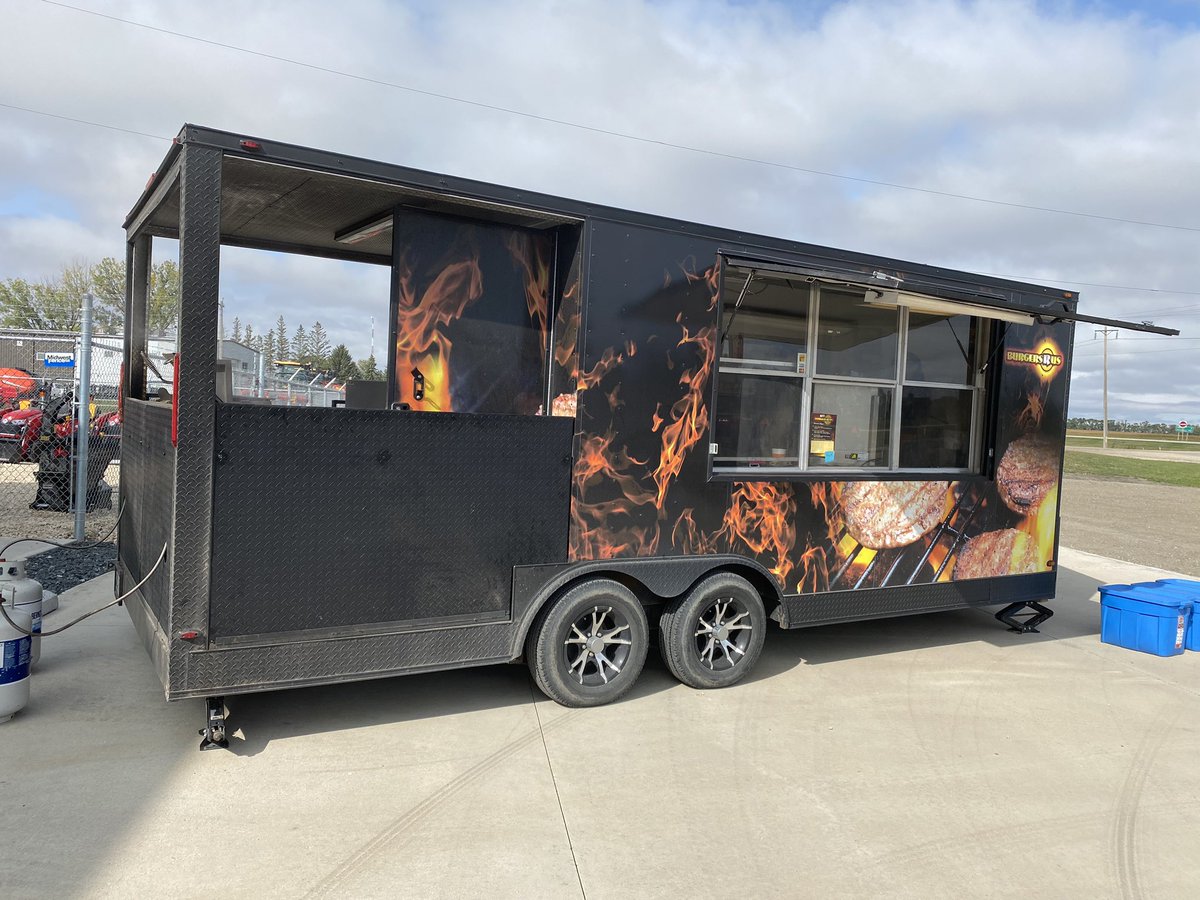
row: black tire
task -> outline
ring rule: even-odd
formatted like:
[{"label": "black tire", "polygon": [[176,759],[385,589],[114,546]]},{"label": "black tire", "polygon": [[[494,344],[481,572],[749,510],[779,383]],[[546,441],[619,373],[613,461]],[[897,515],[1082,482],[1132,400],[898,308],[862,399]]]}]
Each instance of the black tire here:
[{"label": "black tire", "polygon": [[530,632],[526,645],[527,660],[535,682],[548,697],[567,707],[588,707],[602,705],[616,700],[632,687],[643,668],[649,645],[649,630],[645,611],[632,591],[617,582],[606,579],[593,579],[574,586],[541,613]]},{"label": "black tire", "polygon": [[679,681],[694,688],[703,689],[726,687],[739,681],[751,671],[760,656],[765,638],[767,619],[762,600],[756,589],[742,577],[730,572],[721,572],[705,578],[688,594],[669,605],[661,616],[659,639],[661,654],[668,667]]}]

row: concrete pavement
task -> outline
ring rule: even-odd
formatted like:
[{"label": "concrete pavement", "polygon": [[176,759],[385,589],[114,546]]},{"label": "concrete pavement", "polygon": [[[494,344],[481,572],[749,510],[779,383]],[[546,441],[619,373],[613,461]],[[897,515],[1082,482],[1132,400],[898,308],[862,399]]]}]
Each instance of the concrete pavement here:
[{"label": "concrete pavement", "polygon": [[[0,894],[6,898],[84,896],[590,897],[1063,896],[1190,897],[1200,882],[1200,653],[1164,660],[1099,644],[1099,583],[1165,577],[1163,572],[1064,549],[1055,615],[1038,635],[1012,635],[981,610],[770,634],[755,677],[727,691],[697,692],[674,683],[654,654],[633,694],[614,706],[572,712],[536,695],[523,667],[494,667],[230,699],[233,752],[197,752],[202,702],[167,703],[123,609],[109,610],[45,644],[30,706],[0,729]],[[68,593],[48,629],[102,601],[112,584],[104,577]]]}]

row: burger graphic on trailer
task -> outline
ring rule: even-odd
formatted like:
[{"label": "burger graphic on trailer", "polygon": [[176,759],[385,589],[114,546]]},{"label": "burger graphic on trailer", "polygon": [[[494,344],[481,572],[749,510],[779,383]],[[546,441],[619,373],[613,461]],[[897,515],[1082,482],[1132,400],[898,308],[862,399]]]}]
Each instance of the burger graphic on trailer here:
[{"label": "burger graphic on trailer", "polygon": [[[752,670],[769,630],[987,605],[1014,628],[1036,628],[1055,592],[1058,510],[1073,329],[1077,320],[1165,333],[1160,328],[1086,317],[1071,292],[649,216],[187,125],[126,221],[131,295],[126,363],[119,589],[136,589],[128,606],[170,698],[208,698],[205,746],[222,743],[226,694],[523,659],[546,694],[572,707],[612,702],[630,688],[652,648],[683,683],[704,689],[732,684]],[[218,380],[215,342],[221,244],[305,253],[391,269],[388,393],[359,403],[351,383],[345,408],[283,408],[230,397]],[[148,400],[143,350],[146,282],[155,237],[177,237],[183,288],[176,385]],[[308,546],[294,524],[318,512],[321,545]]]}]

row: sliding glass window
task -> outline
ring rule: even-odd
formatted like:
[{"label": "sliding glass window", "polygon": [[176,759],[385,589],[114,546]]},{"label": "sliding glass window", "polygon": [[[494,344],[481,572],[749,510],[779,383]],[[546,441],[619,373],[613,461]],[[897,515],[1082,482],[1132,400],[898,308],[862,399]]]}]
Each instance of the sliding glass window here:
[{"label": "sliding glass window", "polygon": [[811,289],[807,283],[774,278],[750,277],[750,273],[734,271],[726,274],[723,301],[724,312],[720,336],[717,409],[713,437],[719,448],[715,460],[717,466],[733,468],[782,467],[795,468],[800,465],[801,412],[805,389]]},{"label": "sliding glass window", "polygon": [[909,471],[967,471],[977,467],[981,382],[977,370],[985,322],[970,316],[930,314],[879,302],[876,293],[859,286],[826,284],[815,278],[753,272],[727,266],[723,286],[719,361],[712,447],[714,471],[735,473],[765,468],[800,472]]}]

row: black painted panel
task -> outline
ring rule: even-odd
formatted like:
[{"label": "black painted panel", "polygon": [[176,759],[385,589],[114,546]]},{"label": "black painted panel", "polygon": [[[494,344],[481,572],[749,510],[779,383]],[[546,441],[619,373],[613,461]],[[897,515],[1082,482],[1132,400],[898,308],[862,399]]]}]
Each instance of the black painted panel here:
[{"label": "black painted panel", "polygon": [[214,639],[230,636],[509,612],[513,565],[559,563],[566,558],[572,421],[559,418],[229,405],[218,407],[211,632]]}]

